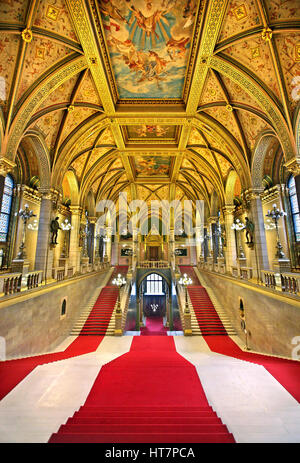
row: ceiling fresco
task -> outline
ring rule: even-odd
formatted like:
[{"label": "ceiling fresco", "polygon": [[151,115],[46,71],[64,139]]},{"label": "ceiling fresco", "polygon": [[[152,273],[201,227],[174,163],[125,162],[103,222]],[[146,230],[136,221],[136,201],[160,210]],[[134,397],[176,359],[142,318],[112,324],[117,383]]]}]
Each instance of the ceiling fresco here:
[{"label": "ceiling fresco", "polygon": [[158,125],[150,125],[145,124],[141,125],[135,125],[123,127],[124,132],[126,141],[153,141],[162,140],[165,142],[174,142],[178,137],[178,127],[174,126]]},{"label": "ceiling fresco", "polygon": [[100,12],[113,71],[120,99],[129,98],[181,99],[182,95],[192,36],[197,0],[184,1],[162,0],[137,0],[133,2],[125,0],[115,1],[98,0],[97,4]]},{"label": "ceiling fresco", "polygon": [[171,157],[153,156],[135,156],[133,160],[134,165],[137,176],[163,176],[169,175],[170,171],[171,163]]}]

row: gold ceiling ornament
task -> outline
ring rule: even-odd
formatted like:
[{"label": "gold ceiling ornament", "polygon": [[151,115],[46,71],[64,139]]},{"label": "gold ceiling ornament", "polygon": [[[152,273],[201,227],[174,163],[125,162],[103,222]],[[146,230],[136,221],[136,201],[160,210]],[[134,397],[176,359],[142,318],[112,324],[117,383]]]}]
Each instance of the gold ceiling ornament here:
[{"label": "gold ceiling ornament", "polygon": [[232,113],[233,109],[232,105],[228,104],[227,103],[226,108],[230,113],[231,111]]},{"label": "gold ceiling ornament", "polygon": [[72,105],[69,105],[67,109],[69,113],[70,112],[73,112],[75,108],[75,106],[71,104]]},{"label": "gold ceiling ornament", "polygon": [[0,157],[0,175],[5,177],[8,173],[9,173],[15,168],[16,164],[12,161],[4,157]]},{"label": "gold ceiling ornament", "polygon": [[33,38],[33,34],[31,30],[27,28],[25,28],[22,32],[21,34],[22,36],[23,41],[27,42],[25,43],[29,43],[31,42]]},{"label": "gold ceiling ornament", "polygon": [[272,39],[272,35],[273,33],[271,28],[270,27],[266,27],[262,30],[261,37],[262,39],[267,42],[271,40]]}]

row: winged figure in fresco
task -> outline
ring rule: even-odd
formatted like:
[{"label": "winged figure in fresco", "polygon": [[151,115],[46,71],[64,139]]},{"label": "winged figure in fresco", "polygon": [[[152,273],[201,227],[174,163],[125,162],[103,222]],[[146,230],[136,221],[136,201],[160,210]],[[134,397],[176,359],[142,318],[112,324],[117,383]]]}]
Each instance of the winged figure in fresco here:
[{"label": "winged figure in fresco", "polygon": [[127,21],[122,15],[121,11],[115,6],[113,1],[109,0],[98,0],[99,8],[101,12],[102,13],[107,16],[108,16],[113,19],[123,21],[121,22],[127,23]]},{"label": "winged figure in fresco", "polygon": [[160,37],[159,36],[156,32],[157,23],[161,20],[167,24],[169,24],[168,23],[167,19],[163,17],[168,12],[170,8],[163,10],[156,10],[151,16],[145,17],[141,11],[136,9],[133,4],[132,6],[128,6],[128,7],[133,13],[136,19],[138,27],[145,31],[147,37],[150,37],[152,33],[153,34],[158,38]]},{"label": "winged figure in fresco", "polygon": [[173,38],[170,38],[168,42],[166,43],[167,49],[167,51],[172,61],[173,59],[180,57],[178,58],[184,57],[186,50],[186,45],[189,43],[190,39],[189,37],[182,37],[181,39],[177,40]]}]

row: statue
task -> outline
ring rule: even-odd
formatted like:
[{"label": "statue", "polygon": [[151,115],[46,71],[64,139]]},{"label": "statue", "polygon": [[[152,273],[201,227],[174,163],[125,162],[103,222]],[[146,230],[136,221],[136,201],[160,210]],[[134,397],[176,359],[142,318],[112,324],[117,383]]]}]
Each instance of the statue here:
[{"label": "statue", "polygon": [[57,241],[58,230],[61,230],[61,228],[58,221],[59,217],[57,217],[51,221],[50,227],[52,235],[51,238],[51,244],[58,244]]},{"label": "statue", "polygon": [[[254,226],[253,222],[252,222],[247,218],[249,217],[245,217],[245,222],[246,222],[245,226],[246,234],[246,240],[247,238],[246,244],[254,244],[253,240],[254,234]],[[249,239],[249,235],[250,237],[250,242]]]}]

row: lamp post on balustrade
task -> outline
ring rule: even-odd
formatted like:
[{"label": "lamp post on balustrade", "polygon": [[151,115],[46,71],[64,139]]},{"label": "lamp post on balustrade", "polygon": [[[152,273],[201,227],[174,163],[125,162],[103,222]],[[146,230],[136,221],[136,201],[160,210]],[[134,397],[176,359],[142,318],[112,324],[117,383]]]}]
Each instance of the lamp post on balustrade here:
[{"label": "lamp post on balustrade", "polygon": [[116,285],[118,288],[118,298],[116,312],[118,314],[122,313],[121,312],[121,308],[120,293],[121,287],[126,284],[126,279],[119,274],[118,275],[112,282],[112,284]]},{"label": "lamp post on balustrade", "polygon": [[[238,232],[238,238],[239,236],[239,232],[243,230],[245,228],[245,224],[243,224],[239,219],[235,219],[237,220],[232,224],[231,229],[236,230],[237,234]],[[240,239],[239,237],[238,239],[238,257],[244,259],[245,257],[245,256],[241,243]]]},{"label": "lamp post on balustrade", "polygon": [[69,219],[65,219],[64,222],[61,223],[61,227],[63,231],[65,231],[64,241],[62,250],[61,255],[62,258],[66,258],[68,257],[67,240],[68,232],[73,228],[71,224],[68,220]]},{"label": "lamp post on balustrade", "polygon": [[15,215],[18,215],[23,220],[23,224],[22,239],[21,243],[17,257],[17,259],[20,259],[25,260],[27,257],[25,249],[26,231],[27,224],[31,217],[36,217],[36,213],[35,215],[31,209],[30,211],[28,204],[25,204],[25,208],[24,209],[20,209],[18,213]]},{"label": "lamp post on balustrade", "polygon": [[188,300],[187,287],[193,283],[192,279],[189,277],[188,277],[186,273],[180,278],[179,283],[180,285],[184,286],[185,290],[185,313],[190,313],[189,307],[188,304]]},{"label": "lamp post on balustrade", "polygon": [[281,244],[279,235],[278,224],[279,218],[287,215],[286,212],[282,211],[278,208],[276,204],[273,204],[273,208],[272,210],[268,210],[268,212],[265,217],[268,217],[272,219],[274,223],[276,228],[277,238],[277,243],[276,245],[277,251],[275,256],[280,259],[284,259],[285,255],[283,251],[283,247]]}]

